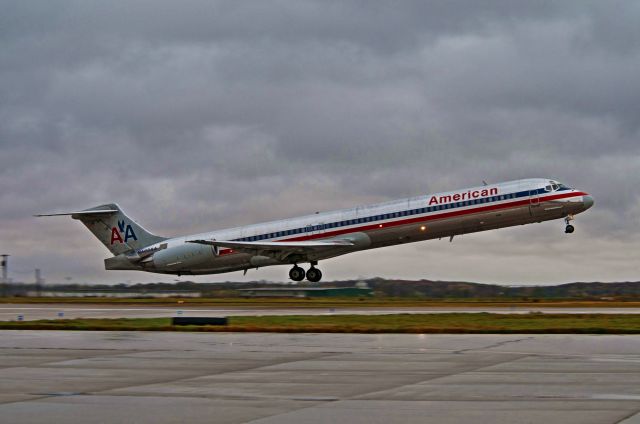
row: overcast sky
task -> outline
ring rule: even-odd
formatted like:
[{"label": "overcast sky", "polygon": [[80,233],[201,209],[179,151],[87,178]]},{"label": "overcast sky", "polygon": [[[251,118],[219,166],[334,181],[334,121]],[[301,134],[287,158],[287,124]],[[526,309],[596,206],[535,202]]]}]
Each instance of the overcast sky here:
[{"label": "overcast sky", "polygon": [[[640,3],[636,1],[338,1],[0,1],[0,253],[11,253],[12,279],[32,282],[33,269],[39,266],[48,282],[114,282],[173,281],[171,276],[103,270],[108,251],[78,222],[67,218],[34,219],[34,213],[82,209],[115,201],[133,218],[158,235],[174,236],[451,189],[529,177],[550,177],[593,194],[597,205],[577,218],[575,234],[565,235],[562,220],[458,237],[453,241],[433,241],[352,254],[320,263],[326,280],[375,276],[509,283],[640,280]],[[198,278],[194,281],[286,280],[288,266]]]}]

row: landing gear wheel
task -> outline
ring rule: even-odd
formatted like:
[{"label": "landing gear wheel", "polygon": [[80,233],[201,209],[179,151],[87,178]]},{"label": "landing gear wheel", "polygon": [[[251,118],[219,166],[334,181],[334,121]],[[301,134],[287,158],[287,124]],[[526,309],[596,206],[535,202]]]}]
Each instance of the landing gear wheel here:
[{"label": "landing gear wheel", "polygon": [[318,282],[322,279],[322,274],[320,270],[314,267],[312,267],[307,271],[306,276],[308,281],[313,282]]},{"label": "landing gear wheel", "polygon": [[302,281],[305,277],[305,273],[304,269],[296,265],[289,272],[289,278],[294,281]]},{"label": "landing gear wheel", "polygon": [[566,228],[565,229],[565,233],[569,234],[574,232],[575,229],[573,225],[570,224],[570,222],[574,220],[574,218],[573,214],[570,214],[565,217]]}]

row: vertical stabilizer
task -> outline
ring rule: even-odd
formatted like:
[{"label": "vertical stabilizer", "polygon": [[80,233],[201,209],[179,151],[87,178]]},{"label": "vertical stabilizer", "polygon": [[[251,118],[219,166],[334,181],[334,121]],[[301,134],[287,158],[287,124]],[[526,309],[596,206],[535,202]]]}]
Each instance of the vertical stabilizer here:
[{"label": "vertical stabilizer", "polygon": [[140,249],[153,244],[166,240],[166,238],[152,234],[124,214],[124,213],[117,204],[113,203],[98,206],[85,210],[74,212],[34,215],[38,217],[51,216],[70,215],[72,218],[80,220],[110,251],[114,256],[123,253]]},{"label": "vertical stabilizer", "polygon": [[157,243],[166,239],[162,237],[154,235],[149,232],[126,215],[117,204],[113,203],[98,206],[85,210],[71,214],[72,218],[80,220],[111,252],[114,256],[132,250],[138,250],[147,246]]}]

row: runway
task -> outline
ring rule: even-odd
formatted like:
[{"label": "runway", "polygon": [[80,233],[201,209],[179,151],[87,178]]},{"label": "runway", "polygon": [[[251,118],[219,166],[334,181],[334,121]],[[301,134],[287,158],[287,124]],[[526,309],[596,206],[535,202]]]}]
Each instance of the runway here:
[{"label": "runway", "polygon": [[404,335],[172,333],[148,332],[0,331],[0,415],[4,422],[19,423],[192,423],[367,423],[524,423],[567,424],[640,423],[640,336],[518,335]]},{"label": "runway", "polygon": [[250,306],[244,307],[188,306],[176,305],[175,307],[108,305],[31,304],[2,304],[0,308],[0,321],[23,320],[32,320],[66,318],[149,318],[183,316],[195,316],[208,317],[231,316],[290,315],[320,315],[337,314],[374,315],[408,313],[412,314],[435,313],[476,313],[483,312],[504,314],[545,313],[580,314],[589,313],[612,314],[640,314],[640,308],[608,308],[600,307],[596,308],[532,307],[515,306],[511,307],[374,307],[298,308],[270,308]]}]

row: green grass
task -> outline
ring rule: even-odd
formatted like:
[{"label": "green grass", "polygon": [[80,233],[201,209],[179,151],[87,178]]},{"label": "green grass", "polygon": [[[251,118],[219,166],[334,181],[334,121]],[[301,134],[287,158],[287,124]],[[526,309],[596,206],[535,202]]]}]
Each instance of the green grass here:
[{"label": "green grass", "polygon": [[310,332],[333,333],[538,333],[627,334],[640,334],[640,314],[500,314],[478,313],[448,313],[444,314],[346,315],[308,316],[295,316],[229,317],[229,326],[171,326],[171,318],[133,319],[90,319],[50,320],[15,322],[0,322],[0,329],[80,330],[205,331],[252,332]]}]

